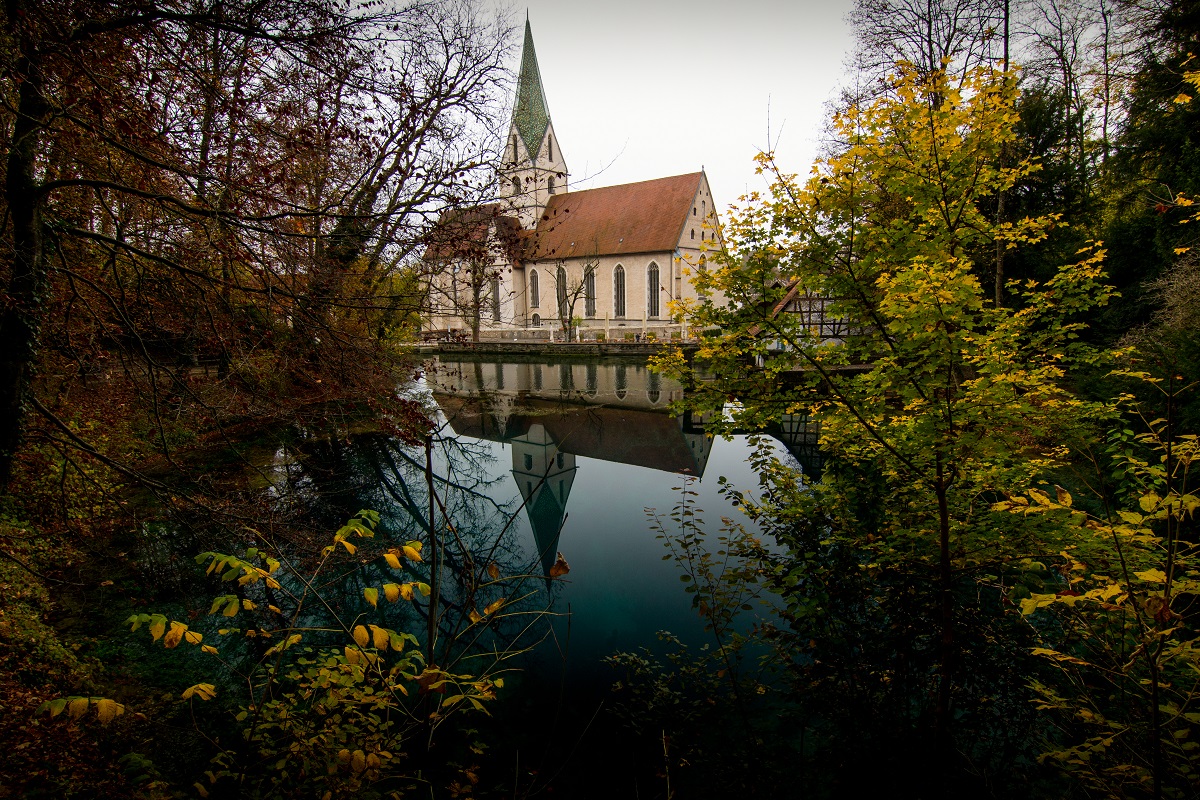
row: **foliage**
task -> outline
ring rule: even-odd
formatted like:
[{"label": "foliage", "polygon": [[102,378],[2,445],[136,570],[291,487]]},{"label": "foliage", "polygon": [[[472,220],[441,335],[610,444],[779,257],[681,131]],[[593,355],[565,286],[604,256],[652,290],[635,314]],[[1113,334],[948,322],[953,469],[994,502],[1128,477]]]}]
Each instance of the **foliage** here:
[{"label": "foliage", "polygon": [[[215,596],[208,614],[219,627],[205,631],[161,614],[139,612],[126,620],[134,632],[144,628],[163,648],[198,652],[219,662],[211,680],[194,684],[181,692],[197,725],[216,750],[211,767],[194,786],[203,797],[214,791],[254,797],[379,796],[410,785],[416,779],[405,757],[462,708],[483,711],[504,680],[453,673],[429,662],[416,636],[364,620],[364,612],[347,619],[335,612],[319,590],[338,553],[356,554],[364,539],[372,539],[380,515],[364,510],[337,531],[310,572],[263,547],[252,547],[240,556],[206,551],[195,558],[208,574],[233,592]],[[52,700],[42,707],[52,717],[66,711],[73,720],[94,706],[102,724],[124,711],[124,707],[102,698],[71,697]],[[234,698],[237,733],[222,735],[220,721],[208,721],[199,707],[229,692]],[[421,561],[419,541],[410,541],[382,553],[380,559],[398,574]],[[383,585],[383,596],[390,604],[430,595],[430,586],[419,579]],[[366,603],[378,607],[379,590],[370,587],[364,592]]]},{"label": "foliage", "polygon": [[1168,401],[1165,418],[1146,418],[1144,407],[1133,394],[1123,394],[1119,403],[1143,431],[1121,428],[1111,431],[1104,465],[1114,470],[1125,503],[1106,504],[1092,514],[1075,507],[1071,494],[1059,488],[1052,494],[1034,489],[995,504],[992,508],[1021,516],[1050,518],[1063,528],[1076,530],[1075,542],[1063,551],[1053,585],[1020,601],[1020,612],[1032,621],[1042,643],[1032,652],[1054,663],[1060,673],[1049,680],[1034,682],[1041,709],[1054,713],[1061,728],[1047,755],[1088,787],[1109,796],[1190,797],[1200,777],[1200,715],[1195,707],[1200,694],[1200,661],[1192,608],[1200,583],[1194,516],[1200,504],[1192,468],[1200,456],[1196,434],[1178,434],[1172,407],[1196,385],[1180,385],[1174,376],[1163,379],[1146,372],[1127,370],[1118,374],[1157,388]]},{"label": "foliage", "polygon": [[[861,714],[894,713],[882,726],[912,743],[913,787],[936,785],[962,773],[992,774],[1005,747],[1021,753],[1029,732],[1000,733],[997,712],[1023,700],[1006,685],[1012,670],[997,654],[1014,651],[1018,635],[1004,615],[1004,587],[1023,580],[1037,560],[1062,550],[1070,536],[1050,525],[1024,525],[989,509],[988,499],[1025,491],[1068,462],[1063,439],[1082,434],[1108,411],[1073,395],[1065,386],[1068,368],[1097,359],[1079,340],[1082,313],[1106,303],[1112,292],[1102,281],[1103,247],[1091,242],[1045,279],[1008,283],[1006,305],[998,305],[981,285],[996,247],[1021,251],[1035,246],[1063,221],[1056,213],[1001,222],[989,210],[992,199],[1038,170],[1029,160],[999,166],[1016,119],[1016,81],[991,69],[974,69],[953,83],[944,71],[927,75],[901,65],[885,95],[835,116],[834,128],[844,147],[818,163],[807,183],[781,171],[769,153],[759,163],[773,181],[769,196],[749,196],[727,226],[732,250],[709,261],[720,265],[696,276],[704,300],[691,310],[690,327],[721,331],[704,337],[695,361],[715,377],[686,401],[693,410],[713,413],[722,429],[759,429],[786,416],[817,427],[828,467],[816,484],[792,467],[764,460],[762,500],[741,502],[771,526],[789,554],[784,558],[759,556],[799,641],[814,640],[813,662],[831,659],[842,674],[826,676],[797,653],[791,660],[800,683],[853,680]],[[659,360],[658,367],[686,380],[688,365],[679,354]],[[810,297],[826,298],[825,319],[815,321],[802,305]],[[878,642],[866,642],[857,629],[896,631]],[[992,738],[992,752],[977,752],[967,743]],[[710,300],[716,291],[733,301],[725,308]]]}]

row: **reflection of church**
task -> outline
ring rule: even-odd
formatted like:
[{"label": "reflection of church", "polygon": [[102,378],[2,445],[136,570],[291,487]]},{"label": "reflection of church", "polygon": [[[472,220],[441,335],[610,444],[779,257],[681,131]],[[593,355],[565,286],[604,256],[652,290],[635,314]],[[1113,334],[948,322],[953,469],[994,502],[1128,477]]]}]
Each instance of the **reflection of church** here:
[{"label": "reflection of church", "polygon": [[[588,386],[588,364],[499,364],[472,362],[443,363],[430,378],[437,401],[456,435],[504,443],[510,446],[513,476],[530,522],[544,575],[553,567],[570,494],[577,475],[579,456],[702,478],[711,451],[712,437],[688,415],[676,418],[658,400],[679,389],[640,365],[604,366],[595,380],[595,391],[576,398],[604,404],[563,403],[561,390],[580,376]],[[533,389],[537,374],[544,375],[539,388]]]},{"label": "reflection of church", "polygon": [[566,515],[566,504],[576,472],[575,456],[561,450],[542,425],[533,423],[521,434],[509,440],[512,451],[512,474],[518,486],[533,532],[544,574],[548,576],[555,561],[559,537]]}]

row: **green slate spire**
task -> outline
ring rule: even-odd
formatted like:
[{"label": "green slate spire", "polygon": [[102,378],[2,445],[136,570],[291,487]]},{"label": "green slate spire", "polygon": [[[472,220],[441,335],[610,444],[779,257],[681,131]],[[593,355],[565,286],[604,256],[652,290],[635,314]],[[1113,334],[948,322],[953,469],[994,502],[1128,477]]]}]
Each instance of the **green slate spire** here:
[{"label": "green slate spire", "polygon": [[527,17],[520,75],[518,81],[517,97],[513,120],[514,124],[521,136],[531,157],[535,157],[545,136],[550,119],[536,56],[530,24]]}]

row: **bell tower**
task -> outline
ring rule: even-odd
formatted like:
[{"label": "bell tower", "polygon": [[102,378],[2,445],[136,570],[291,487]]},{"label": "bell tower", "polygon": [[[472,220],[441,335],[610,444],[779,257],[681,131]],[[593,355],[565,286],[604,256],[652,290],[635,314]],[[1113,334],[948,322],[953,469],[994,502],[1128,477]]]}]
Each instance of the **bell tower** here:
[{"label": "bell tower", "polygon": [[532,229],[536,224],[551,196],[568,191],[568,170],[553,128],[543,88],[530,25],[527,16],[516,101],[507,141],[498,173],[500,182],[499,197],[518,217],[523,228]]}]

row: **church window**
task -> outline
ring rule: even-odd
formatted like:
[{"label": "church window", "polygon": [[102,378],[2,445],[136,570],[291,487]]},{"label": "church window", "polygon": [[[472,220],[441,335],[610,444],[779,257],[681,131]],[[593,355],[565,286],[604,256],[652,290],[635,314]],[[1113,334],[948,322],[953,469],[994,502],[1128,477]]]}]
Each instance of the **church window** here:
[{"label": "church window", "polygon": [[693,227],[690,232],[690,237],[693,241],[695,237],[695,231]]},{"label": "church window", "polygon": [[547,180],[547,186],[549,195],[555,195],[555,180],[553,176],[549,176]]},{"label": "church window", "polygon": [[560,320],[566,320],[569,318],[570,308],[568,304],[567,289],[567,277],[565,269],[560,265],[556,272],[556,288],[559,316]]},{"label": "church window", "polygon": [[651,262],[647,271],[647,310],[650,317],[658,317],[660,312],[659,295],[660,288],[659,273],[659,267],[655,262]]},{"label": "church window", "polygon": [[693,216],[696,216],[697,214],[697,210],[695,206],[693,208]]},{"label": "church window", "polygon": [[536,328],[541,326],[542,321],[540,315],[536,313],[532,314],[532,327]]},{"label": "church window", "polygon": [[525,471],[531,471],[533,467],[533,459],[531,454],[525,453],[523,459],[524,467]]},{"label": "church window", "polygon": [[661,378],[659,374],[655,372],[650,372],[648,378],[647,399],[653,404],[657,404],[661,397]]},{"label": "church window", "polygon": [[627,382],[627,374],[625,365],[618,365],[616,368],[615,383],[615,392],[618,399],[625,399],[628,387]]},{"label": "church window", "polygon": [[515,134],[510,135],[510,149],[511,155],[510,160],[515,163],[517,159],[517,138]]},{"label": "church window", "polygon": [[551,137],[547,137],[547,152],[548,160],[552,161],[554,160],[553,147],[553,142]]},{"label": "church window", "polygon": [[585,316],[590,318],[596,316],[595,267],[589,265],[585,270],[584,282],[585,296]]},{"label": "church window", "polygon": [[557,468],[561,470],[565,468],[565,461],[564,456],[561,452],[556,454],[556,460]]},{"label": "church window", "polygon": [[698,269],[701,273],[706,271],[706,257],[703,255],[701,255],[698,264]]},{"label": "church window", "polygon": [[617,265],[614,270],[614,315],[619,318],[626,317],[626,311],[625,272],[623,266]]},{"label": "church window", "polygon": [[522,190],[521,185],[519,178],[515,177],[512,180],[512,184],[513,196],[515,197],[520,195]]},{"label": "church window", "polygon": [[501,322],[500,296],[500,282],[499,278],[493,278],[491,287],[492,303],[492,317],[494,322]]},{"label": "church window", "polygon": [[538,271],[535,269],[531,271],[529,281],[530,307],[538,307],[540,304],[540,292]]}]

